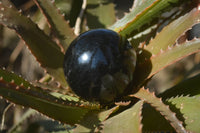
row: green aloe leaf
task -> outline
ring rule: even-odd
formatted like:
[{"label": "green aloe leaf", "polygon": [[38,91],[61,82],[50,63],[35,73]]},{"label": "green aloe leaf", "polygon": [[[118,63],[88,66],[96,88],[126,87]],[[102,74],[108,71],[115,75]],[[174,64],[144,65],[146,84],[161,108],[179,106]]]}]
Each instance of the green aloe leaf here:
[{"label": "green aloe leaf", "polygon": [[[188,131],[192,132],[196,132],[196,133],[200,131],[199,120],[200,122],[200,112],[199,114],[200,106],[200,95],[195,95],[197,96],[188,97],[190,96],[184,96],[173,98],[172,98],[166,101],[171,105],[173,105],[178,109],[179,109],[181,114],[183,115],[184,121],[185,126]],[[192,86],[191,87],[192,89]]]},{"label": "green aloe leaf", "polygon": [[88,113],[84,117],[73,131],[78,133],[79,132],[92,132],[96,131],[97,133],[97,130],[101,130],[98,128],[101,128],[101,122],[106,120],[112,113],[116,112],[119,108],[119,106],[118,106],[111,108],[111,109],[99,111],[92,111]]},{"label": "green aloe leaf", "polygon": [[[87,113],[89,109],[98,109],[98,107],[90,106],[83,106],[86,104],[77,101],[73,101],[74,99],[69,96],[62,96],[62,99],[59,95],[53,94],[50,93],[52,92],[44,91],[43,89],[34,86],[27,81],[13,73],[8,72],[5,70],[0,69],[0,95],[6,99],[16,104],[18,104],[26,107],[30,107],[54,119],[66,123],[70,124],[74,124],[81,120],[83,116]],[[82,105],[82,108],[78,107]]]},{"label": "green aloe leaf", "polygon": [[[181,45],[177,44],[173,47],[171,49],[171,47],[164,51],[161,51],[160,54],[151,57],[151,54],[147,51],[144,50],[141,55],[139,55],[138,59],[139,61],[136,69],[135,74],[137,77],[137,79],[135,76],[135,81],[133,82],[140,83],[146,79],[146,78],[150,78],[155,74],[158,72],[171,64],[172,64],[189,55],[200,51],[200,39],[194,39],[190,41],[187,41]],[[148,59],[149,58],[151,59]]]},{"label": "green aloe leaf", "polygon": [[54,1],[57,8],[59,9],[60,13],[62,13],[64,16],[65,20],[69,20],[70,11],[72,7],[71,4],[73,3],[71,2],[75,0],[66,0],[68,1],[64,0],[56,0]]},{"label": "green aloe leaf", "polygon": [[[198,125],[198,122],[196,122],[197,124],[193,123],[189,123],[193,121],[192,119],[199,118],[199,114],[197,110],[199,110],[199,102],[197,99],[199,98],[200,92],[200,87],[199,83],[200,79],[200,74],[185,80],[173,87],[169,89],[163,93],[157,96],[160,97],[161,97],[164,102],[172,106],[169,107],[175,106],[177,107],[173,107],[174,111],[180,116],[184,115],[184,117],[181,119],[185,120],[183,118],[189,118],[185,121],[186,125],[186,129],[193,131],[195,131],[194,132],[199,130],[199,128],[195,127]],[[172,127],[171,127],[167,121],[163,119],[159,113],[157,112],[151,107],[147,105],[143,107],[143,116],[144,130],[147,131],[155,131],[153,130],[162,131],[173,131]],[[180,109],[181,101],[182,103],[182,109],[179,111],[177,111],[177,108]],[[156,121],[152,123],[152,120]],[[195,129],[196,130],[191,130],[191,129]],[[194,124],[194,126],[191,125]],[[171,99],[166,99],[169,98]],[[184,110],[183,108],[184,106]],[[187,124],[188,122],[188,126]]]},{"label": "green aloe leaf", "polygon": [[79,122],[81,123],[76,125],[78,126],[74,129],[73,128],[73,132],[77,133],[82,132],[86,132],[84,133],[89,132],[87,133],[92,132],[94,132],[95,128],[97,128],[100,123],[100,120],[98,118],[98,113],[100,112],[88,112],[90,113],[86,113],[88,114],[84,116],[84,118]]},{"label": "green aloe leaf", "polygon": [[88,26],[90,29],[101,28],[105,28],[111,25],[115,22],[116,18],[115,17],[115,11],[114,7],[113,0],[97,0],[99,1],[93,0],[88,0],[87,3],[87,21]]},{"label": "green aloe leaf", "polygon": [[53,32],[55,33],[56,37],[58,37],[60,41],[60,42],[64,48],[66,50],[69,45],[74,39],[76,37],[73,32],[73,31],[70,27],[68,22],[64,20],[64,18],[59,12],[56,8],[54,4],[54,3],[49,0],[34,0],[35,2],[38,6],[42,12],[46,17],[51,27]]},{"label": "green aloe leaf", "polygon": [[154,132],[152,131],[162,132],[166,131],[170,132],[174,131],[174,130],[167,120],[157,111],[156,111],[154,107],[152,107],[148,104],[144,104],[142,112],[142,117],[143,117],[142,121],[143,125],[143,131],[146,132]]},{"label": "green aloe leaf", "polygon": [[120,20],[118,21],[112,26],[109,28],[118,32],[123,36],[127,37],[127,38],[132,36],[135,34],[146,25],[153,21],[157,17],[162,14],[163,11],[171,8],[175,6],[181,1],[179,0],[144,0],[141,2],[135,2],[136,4],[137,5],[132,7],[134,7],[129,14],[124,17]]},{"label": "green aloe leaf", "polygon": [[[131,10],[130,9],[130,13],[126,14],[123,18],[119,20],[114,24],[110,27],[112,29],[119,32],[120,31],[125,28],[127,24],[136,18],[138,14],[142,13],[147,7],[152,6],[150,5],[154,3],[153,2],[157,1],[155,0],[145,0],[141,1],[137,0],[134,3],[134,4]],[[137,27],[135,27],[136,29],[137,29]],[[138,30],[139,28],[138,26]]]},{"label": "green aloe leaf", "polygon": [[189,55],[200,51],[200,39],[195,39],[191,41],[186,41],[186,42],[180,45],[177,45],[171,49],[170,48],[165,51],[167,52],[164,52],[157,56],[151,58],[152,68],[150,75],[149,73],[149,77],[150,77],[168,65],[170,65],[170,64],[183,58],[184,57]]},{"label": "green aloe leaf", "polygon": [[11,6],[13,5],[7,6],[5,6],[4,3],[7,5],[4,0],[0,0],[0,23],[3,24],[9,28],[14,29],[19,35],[26,43],[29,48],[34,56],[35,56],[37,61],[41,64],[42,67],[46,69],[49,74],[51,75],[64,86],[66,86],[66,83],[63,70],[63,65],[64,55],[60,50],[60,49],[56,43],[51,40],[48,36],[44,34],[44,32],[39,29],[36,24],[35,24],[28,18],[19,13],[16,9]]},{"label": "green aloe leaf", "polygon": [[142,132],[141,117],[141,113],[143,102],[144,101],[138,101],[136,104],[131,107],[132,108],[127,109],[119,114],[108,119],[101,124],[103,124],[102,127],[103,128],[102,132],[115,133],[119,132],[130,133],[140,133]]},{"label": "green aloe leaf", "polygon": [[152,38],[153,36],[154,38],[157,33],[157,29],[160,28],[156,25],[151,25],[153,26],[149,26],[149,28],[145,29],[146,30],[140,32],[131,38],[130,37],[130,42],[132,46],[136,49],[140,46],[142,45],[140,44],[148,44],[149,42]]},{"label": "green aloe leaf", "polygon": [[[160,52],[161,48],[162,50],[166,50],[169,46],[170,47],[174,44],[175,44],[177,39],[185,32],[194,25],[198,23],[200,18],[200,14],[198,9],[195,8],[190,12],[183,16],[177,19],[164,28],[160,33],[158,33],[154,39],[150,41],[149,45],[145,48],[148,51],[153,55],[155,55]],[[173,32],[173,34],[168,34],[171,32]]]},{"label": "green aloe leaf", "polygon": [[[175,130],[177,132],[186,133],[186,129],[183,127],[182,122],[183,121],[181,121],[177,118],[175,113],[170,110],[168,105],[165,105],[161,99],[156,97],[154,92],[152,93],[148,91],[150,90],[143,88],[145,87],[141,88],[136,92],[135,93],[130,95],[130,97],[136,97],[144,101],[144,102],[148,103],[157,110],[157,111],[161,113],[164,118],[165,116],[165,118],[171,125]],[[152,112],[149,112],[150,116],[151,115],[150,113]]]}]

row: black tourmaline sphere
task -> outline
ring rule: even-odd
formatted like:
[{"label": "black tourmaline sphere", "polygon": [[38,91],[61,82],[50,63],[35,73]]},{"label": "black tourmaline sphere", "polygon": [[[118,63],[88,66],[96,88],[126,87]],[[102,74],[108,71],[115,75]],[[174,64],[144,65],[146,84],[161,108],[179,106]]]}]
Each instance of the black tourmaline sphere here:
[{"label": "black tourmaline sphere", "polygon": [[[67,50],[65,55],[64,64],[64,70],[67,82],[72,90],[79,96],[84,99],[92,101],[109,102],[113,101],[116,97],[122,94],[124,90],[127,86],[131,79],[133,71],[134,71],[136,56],[127,40],[124,45],[121,45],[121,39],[119,35],[115,32],[110,30],[102,29],[98,29],[96,30],[91,30],[82,34],[75,39],[71,44]],[[125,57],[130,55],[133,57]],[[131,61],[131,63],[127,63],[127,61]]]}]

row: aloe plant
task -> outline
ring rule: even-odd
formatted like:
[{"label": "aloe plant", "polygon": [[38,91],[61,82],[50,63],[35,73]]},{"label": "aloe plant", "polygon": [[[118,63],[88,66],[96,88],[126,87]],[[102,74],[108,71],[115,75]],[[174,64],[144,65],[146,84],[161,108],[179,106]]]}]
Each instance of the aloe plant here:
[{"label": "aloe plant", "polygon": [[[61,122],[60,125],[65,124],[71,125],[69,129],[61,130],[64,132],[118,132],[134,132],[134,133],[155,131],[200,132],[199,96],[200,92],[199,88],[200,74],[182,81],[166,91],[157,95],[153,92],[150,92],[147,83],[150,82],[152,77],[165,68],[190,55],[200,51],[200,39],[196,38],[178,43],[177,40],[196,24],[200,21],[200,9],[198,1],[182,0],[135,0],[131,9],[123,18],[116,20],[114,5],[112,0],[87,0],[86,8],[81,8],[81,3],[73,0],[67,1],[33,0],[41,12],[46,18],[46,23],[48,23],[47,31],[38,27],[34,18],[36,15],[30,17],[25,15],[19,10],[8,0],[0,0],[0,23],[4,26],[14,30],[25,43],[29,49],[46,73],[45,78],[47,79],[40,82],[29,82],[16,74],[5,69],[0,69],[0,95],[12,103],[17,104],[34,109],[48,117],[57,121]],[[131,91],[126,95],[121,97],[121,100],[111,104],[111,106],[103,105],[97,102],[89,102],[75,95],[70,89],[65,79],[63,68],[64,54],[70,44],[76,37],[73,30],[74,25],[78,26],[82,33],[88,29],[99,28],[107,28],[115,31],[130,41],[132,46],[136,49],[137,57],[137,63],[131,85]],[[21,123],[29,116],[35,114],[35,111],[29,110],[22,118]],[[57,82],[59,86],[51,86],[50,80]],[[81,19],[82,23],[75,23],[76,19]],[[9,131],[14,132],[16,129],[16,125]],[[166,12],[171,15],[163,16]],[[68,5],[67,10],[63,5]],[[61,15],[62,11],[66,16]],[[82,15],[77,15],[81,11]],[[87,18],[83,15],[87,13]],[[51,35],[48,34],[51,30]]]}]

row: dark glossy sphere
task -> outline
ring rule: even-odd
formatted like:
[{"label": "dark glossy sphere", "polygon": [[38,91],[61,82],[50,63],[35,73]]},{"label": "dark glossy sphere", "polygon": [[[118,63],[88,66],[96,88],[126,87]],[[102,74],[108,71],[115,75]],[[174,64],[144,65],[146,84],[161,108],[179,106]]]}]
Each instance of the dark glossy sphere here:
[{"label": "dark glossy sphere", "polygon": [[[121,95],[128,84],[131,80],[135,65],[136,56],[127,40],[123,46],[120,36],[115,32],[110,30],[102,29],[98,29],[96,30],[91,30],[82,34],[75,39],[71,44],[67,50],[65,55],[64,64],[64,72],[68,83],[71,89],[79,96],[87,100],[93,100],[103,102],[108,102],[112,101],[117,97]],[[131,55],[133,57],[126,57]],[[133,63],[126,63],[130,61]]]}]

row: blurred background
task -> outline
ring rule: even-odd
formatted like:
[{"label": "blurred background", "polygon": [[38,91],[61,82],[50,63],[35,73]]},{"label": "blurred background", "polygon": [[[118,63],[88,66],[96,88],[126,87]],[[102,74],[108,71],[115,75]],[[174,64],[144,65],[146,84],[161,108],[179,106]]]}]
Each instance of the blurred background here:
[{"label": "blurred background", "polygon": [[[29,81],[33,81],[38,80],[44,75],[44,72],[30,52],[25,45],[23,41],[19,39],[19,38],[15,32],[7,28],[0,25],[0,68],[5,68],[10,71],[12,71],[19,75],[20,75]],[[152,79],[148,84],[148,86],[151,90],[156,92],[157,94],[165,90],[178,83],[182,80],[192,76],[200,72],[200,53],[197,53],[185,58],[177,63],[168,67],[157,74]],[[5,116],[4,122],[2,126],[3,126],[4,132],[6,132],[14,125],[19,121],[22,115],[27,109],[16,105],[17,106],[10,105],[10,103],[3,99],[0,99],[0,122],[2,125],[2,116]],[[45,18],[39,13],[37,8],[32,0],[11,0],[18,9],[22,9],[22,11],[25,15],[29,15],[34,16],[33,19],[38,22],[39,26],[44,29],[47,24]],[[24,129],[20,131],[28,132],[48,132],[47,126],[51,125],[51,123],[56,124],[47,118],[43,118],[39,114],[29,118],[26,123],[22,123],[24,128]],[[119,19],[124,16],[124,13],[129,11],[133,4],[133,0],[114,0],[117,18]],[[200,24],[196,24],[198,25],[193,26],[191,30],[187,31],[179,40],[180,42],[186,40],[186,39],[191,40],[195,37],[200,37]],[[66,19],[70,16],[69,9],[65,8],[69,6],[66,1],[65,4],[60,7],[63,12],[66,13]],[[58,7],[61,2],[62,4],[62,0],[56,0],[57,4]],[[73,0],[68,0],[69,4]],[[62,10],[63,6],[66,10]],[[73,26],[73,24],[70,25]]]}]

